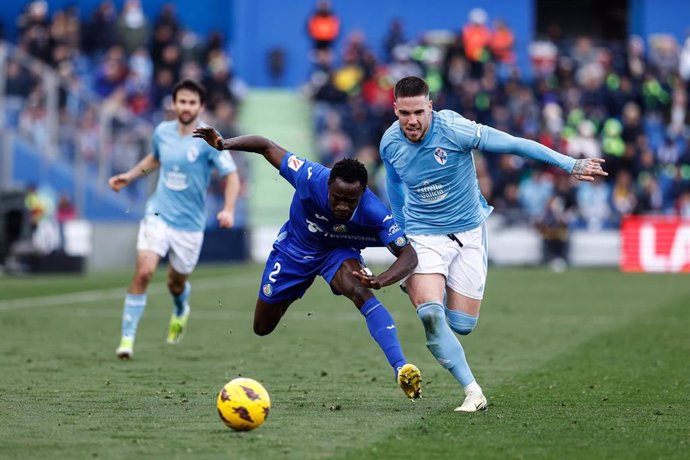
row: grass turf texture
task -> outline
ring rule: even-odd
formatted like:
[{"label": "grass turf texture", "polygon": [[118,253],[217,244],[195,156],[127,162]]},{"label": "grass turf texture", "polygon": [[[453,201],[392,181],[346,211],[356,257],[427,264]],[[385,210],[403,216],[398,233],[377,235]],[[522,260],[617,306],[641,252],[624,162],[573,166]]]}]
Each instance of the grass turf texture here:
[{"label": "grass turf texture", "polygon": [[[274,333],[266,337],[253,336],[251,329],[260,266],[201,267],[193,276],[192,309],[189,333],[178,347],[163,343],[172,306],[164,286],[164,272],[158,272],[138,334],[133,362],[118,362],[113,354],[118,341],[122,299],[130,272],[104,273],[82,277],[2,278],[0,294],[0,357],[0,458],[231,458],[235,459],[490,458],[688,458],[690,454],[690,338],[690,283],[687,276],[622,274],[604,270],[578,270],[559,275],[540,270],[492,268],[478,329],[462,340],[474,372],[489,399],[489,411],[470,415],[451,412],[462,400],[461,390],[425,349],[423,330],[407,299],[394,287],[379,294],[394,316],[407,358],[422,369],[424,380],[423,400],[413,403],[406,400],[383,356],[369,336],[363,318],[346,299],[333,297],[323,281],[317,281],[304,298],[293,305]],[[260,380],[270,393],[273,407],[265,425],[253,432],[235,433],[223,426],[215,411],[215,397],[224,383],[240,375]]]}]

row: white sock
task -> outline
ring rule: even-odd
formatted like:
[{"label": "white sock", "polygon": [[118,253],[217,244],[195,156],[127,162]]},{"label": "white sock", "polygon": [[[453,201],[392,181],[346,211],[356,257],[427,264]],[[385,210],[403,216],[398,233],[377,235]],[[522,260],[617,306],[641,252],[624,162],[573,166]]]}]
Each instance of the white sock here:
[{"label": "white sock", "polygon": [[464,391],[467,396],[471,393],[477,392],[482,393],[481,387],[475,382],[477,381],[472,381],[471,383],[464,387]]}]

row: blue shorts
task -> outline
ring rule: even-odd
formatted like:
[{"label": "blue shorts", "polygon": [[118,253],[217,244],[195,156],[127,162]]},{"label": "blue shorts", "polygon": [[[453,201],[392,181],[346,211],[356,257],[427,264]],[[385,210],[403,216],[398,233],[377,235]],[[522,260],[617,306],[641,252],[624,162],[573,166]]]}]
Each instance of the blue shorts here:
[{"label": "blue shorts", "polygon": [[[334,249],[324,253],[303,259],[297,259],[283,252],[273,249],[266,263],[261,282],[259,293],[259,298],[267,303],[276,303],[286,300],[294,300],[302,297],[317,275],[322,276],[329,285],[338,270],[346,259],[354,259],[363,263],[360,251],[350,248],[342,248]],[[340,295],[342,294],[331,288],[334,294]]]}]

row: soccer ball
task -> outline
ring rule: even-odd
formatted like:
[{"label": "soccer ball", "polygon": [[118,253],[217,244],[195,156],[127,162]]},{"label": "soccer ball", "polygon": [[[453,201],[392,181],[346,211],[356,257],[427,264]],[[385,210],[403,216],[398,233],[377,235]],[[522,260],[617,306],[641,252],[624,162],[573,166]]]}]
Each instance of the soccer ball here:
[{"label": "soccer ball", "polygon": [[259,382],[248,378],[236,378],[224,385],[217,397],[217,408],[219,416],[225,425],[237,431],[248,431],[256,428],[263,424],[268,415],[270,408],[270,399],[267,391]]}]

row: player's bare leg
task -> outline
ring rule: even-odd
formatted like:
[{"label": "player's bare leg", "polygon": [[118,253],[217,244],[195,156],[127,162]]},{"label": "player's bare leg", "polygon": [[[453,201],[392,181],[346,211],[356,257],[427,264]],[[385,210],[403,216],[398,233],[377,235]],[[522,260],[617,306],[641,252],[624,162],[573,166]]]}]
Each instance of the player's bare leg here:
[{"label": "player's bare leg", "polygon": [[290,305],[294,302],[295,299],[291,299],[269,304],[259,298],[256,303],[253,329],[256,334],[262,336],[270,334],[277,326]]}]

